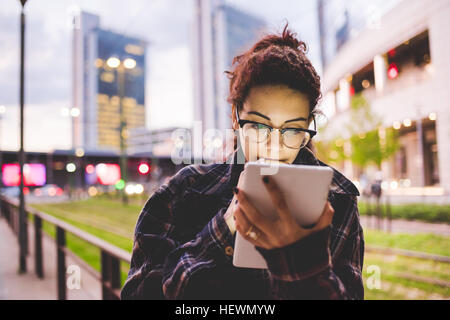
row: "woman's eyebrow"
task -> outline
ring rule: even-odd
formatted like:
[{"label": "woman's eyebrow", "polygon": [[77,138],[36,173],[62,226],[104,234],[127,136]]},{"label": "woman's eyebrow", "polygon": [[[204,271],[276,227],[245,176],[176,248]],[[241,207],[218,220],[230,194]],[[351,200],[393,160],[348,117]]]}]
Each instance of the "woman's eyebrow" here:
[{"label": "woman's eyebrow", "polygon": [[300,118],[297,118],[285,121],[284,123],[299,121],[307,121],[307,119],[303,117],[298,117]]},{"label": "woman's eyebrow", "polygon": [[[249,114],[253,114],[261,117],[266,119],[270,121],[271,119],[268,117],[256,111],[250,111],[246,113]],[[307,119],[303,117],[298,117],[300,118],[297,118],[285,121],[284,123],[286,123],[298,121],[307,121]]]},{"label": "woman's eyebrow", "polygon": [[268,117],[256,111],[250,111],[246,113],[249,114],[253,114],[261,117],[266,119],[270,121],[271,119]]}]

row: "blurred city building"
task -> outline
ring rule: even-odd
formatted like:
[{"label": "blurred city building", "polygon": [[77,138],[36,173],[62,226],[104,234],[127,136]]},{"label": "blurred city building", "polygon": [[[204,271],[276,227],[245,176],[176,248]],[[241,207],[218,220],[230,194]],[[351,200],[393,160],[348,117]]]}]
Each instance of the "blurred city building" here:
[{"label": "blurred city building", "polygon": [[[224,71],[230,70],[232,58],[250,47],[266,28],[266,22],[257,17],[227,5],[223,0],[195,0],[195,13],[193,31],[194,38],[193,49],[194,101],[194,121],[202,121],[202,130],[216,129],[217,137],[209,137],[208,140],[215,144],[222,149],[226,141],[225,130],[231,128],[231,109],[226,99],[229,88],[229,81]],[[223,144],[216,143],[218,139],[222,140]]]},{"label": "blurred city building", "polygon": [[[362,8],[358,6],[359,1],[331,1],[319,1],[318,11],[324,67],[323,84],[323,107],[329,117],[329,122],[322,138],[330,140],[339,135],[348,140],[350,134],[344,125],[350,122],[351,101],[354,94],[361,94],[366,99],[374,113],[380,116],[382,123],[380,133],[387,128],[395,129],[399,138],[400,147],[396,154],[382,164],[383,180],[387,182],[386,187],[391,194],[419,196],[433,196],[450,195],[450,133],[448,123],[450,116],[450,92],[448,88],[448,76],[450,72],[450,45],[448,38],[450,27],[450,0],[425,1],[421,0],[387,1],[378,1],[379,11],[374,8],[375,17],[364,17]],[[362,172],[353,166],[349,160],[340,164],[346,175],[357,181]]]},{"label": "blurred city building", "polygon": [[146,64],[145,58],[147,42],[144,40],[100,28],[100,16],[81,11],[73,16],[73,106],[79,116],[73,118],[73,149],[80,148],[87,150],[101,150],[118,151],[120,147],[121,113],[120,96],[123,96],[122,102],[124,127],[122,133],[126,136],[129,129],[146,126],[145,106]]},{"label": "blurred city building", "polygon": [[180,158],[187,157],[190,161],[192,154],[191,148],[192,144],[191,133],[191,128],[183,128],[171,127],[151,130],[143,127],[141,127],[130,130],[127,152],[131,155],[136,156],[143,156],[149,158]]},{"label": "blurred city building", "polygon": [[367,28],[372,29],[378,28],[382,15],[388,11],[401,0],[373,0],[369,2],[362,0],[318,0],[318,8],[319,28],[322,64],[324,68],[331,62],[338,53],[342,46],[348,41],[355,38],[359,33]]}]

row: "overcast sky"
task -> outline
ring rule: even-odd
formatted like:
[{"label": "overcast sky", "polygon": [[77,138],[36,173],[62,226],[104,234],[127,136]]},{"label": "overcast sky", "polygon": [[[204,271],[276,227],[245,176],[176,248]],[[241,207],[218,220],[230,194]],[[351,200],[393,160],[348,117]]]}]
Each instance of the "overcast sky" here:
[{"label": "overcast sky", "polygon": [[[191,66],[191,30],[193,15],[193,0],[28,0],[26,7],[27,20],[26,41],[26,106],[25,123],[26,127],[25,148],[29,151],[44,151],[70,148],[70,119],[61,115],[61,109],[71,107],[71,31],[69,21],[69,14],[72,7],[77,6],[86,11],[100,15],[101,27],[148,40],[146,100],[149,127],[154,128],[173,126],[190,127],[193,119],[193,96]],[[7,107],[0,124],[0,145],[3,150],[18,150],[19,114],[18,110],[19,96],[19,22],[20,5],[18,0],[1,0],[0,15],[0,105]],[[287,19],[291,27],[310,47],[309,56],[320,73],[320,56],[317,27],[316,0],[227,0],[228,4],[265,19],[270,31],[280,31]]]}]

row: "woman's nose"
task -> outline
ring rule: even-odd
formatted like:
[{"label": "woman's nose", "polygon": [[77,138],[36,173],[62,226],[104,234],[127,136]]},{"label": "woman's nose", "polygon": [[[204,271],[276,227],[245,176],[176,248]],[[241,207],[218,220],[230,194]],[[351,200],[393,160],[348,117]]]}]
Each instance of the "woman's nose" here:
[{"label": "woman's nose", "polygon": [[268,139],[269,139],[269,143],[271,143],[275,142],[275,144],[281,145],[282,143],[282,137],[281,130],[279,129],[274,128],[270,133]]},{"label": "woman's nose", "polygon": [[[278,159],[279,158],[280,150],[282,147],[282,137],[281,133],[279,129],[273,129],[269,136],[268,142],[267,146],[269,150],[268,154],[270,154],[270,158],[274,159]],[[277,131],[277,133],[274,132]]]}]

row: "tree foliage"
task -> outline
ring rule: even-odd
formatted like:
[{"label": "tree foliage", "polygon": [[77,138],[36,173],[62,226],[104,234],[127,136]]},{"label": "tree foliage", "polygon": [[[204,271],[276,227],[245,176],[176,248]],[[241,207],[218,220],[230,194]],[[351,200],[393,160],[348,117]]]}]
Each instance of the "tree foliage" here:
[{"label": "tree foliage", "polygon": [[362,94],[357,94],[352,98],[350,112],[350,121],[344,126],[350,133],[350,137],[349,141],[351,146],[351,152],[346,154],[344,151],[345,140],[340,136],[336,137],[330,141],[322,141],[316,144],[318,152],[318,156],[332,163],[338,163],[348,159],[355,165],[362,169],[366,168],[370,165],[375,165],[380,168],[383,161],[389,159],[399,148],[398,138],[396,132],[393,128],[383,128],[381,118],[373,113],[370,106]]}]

